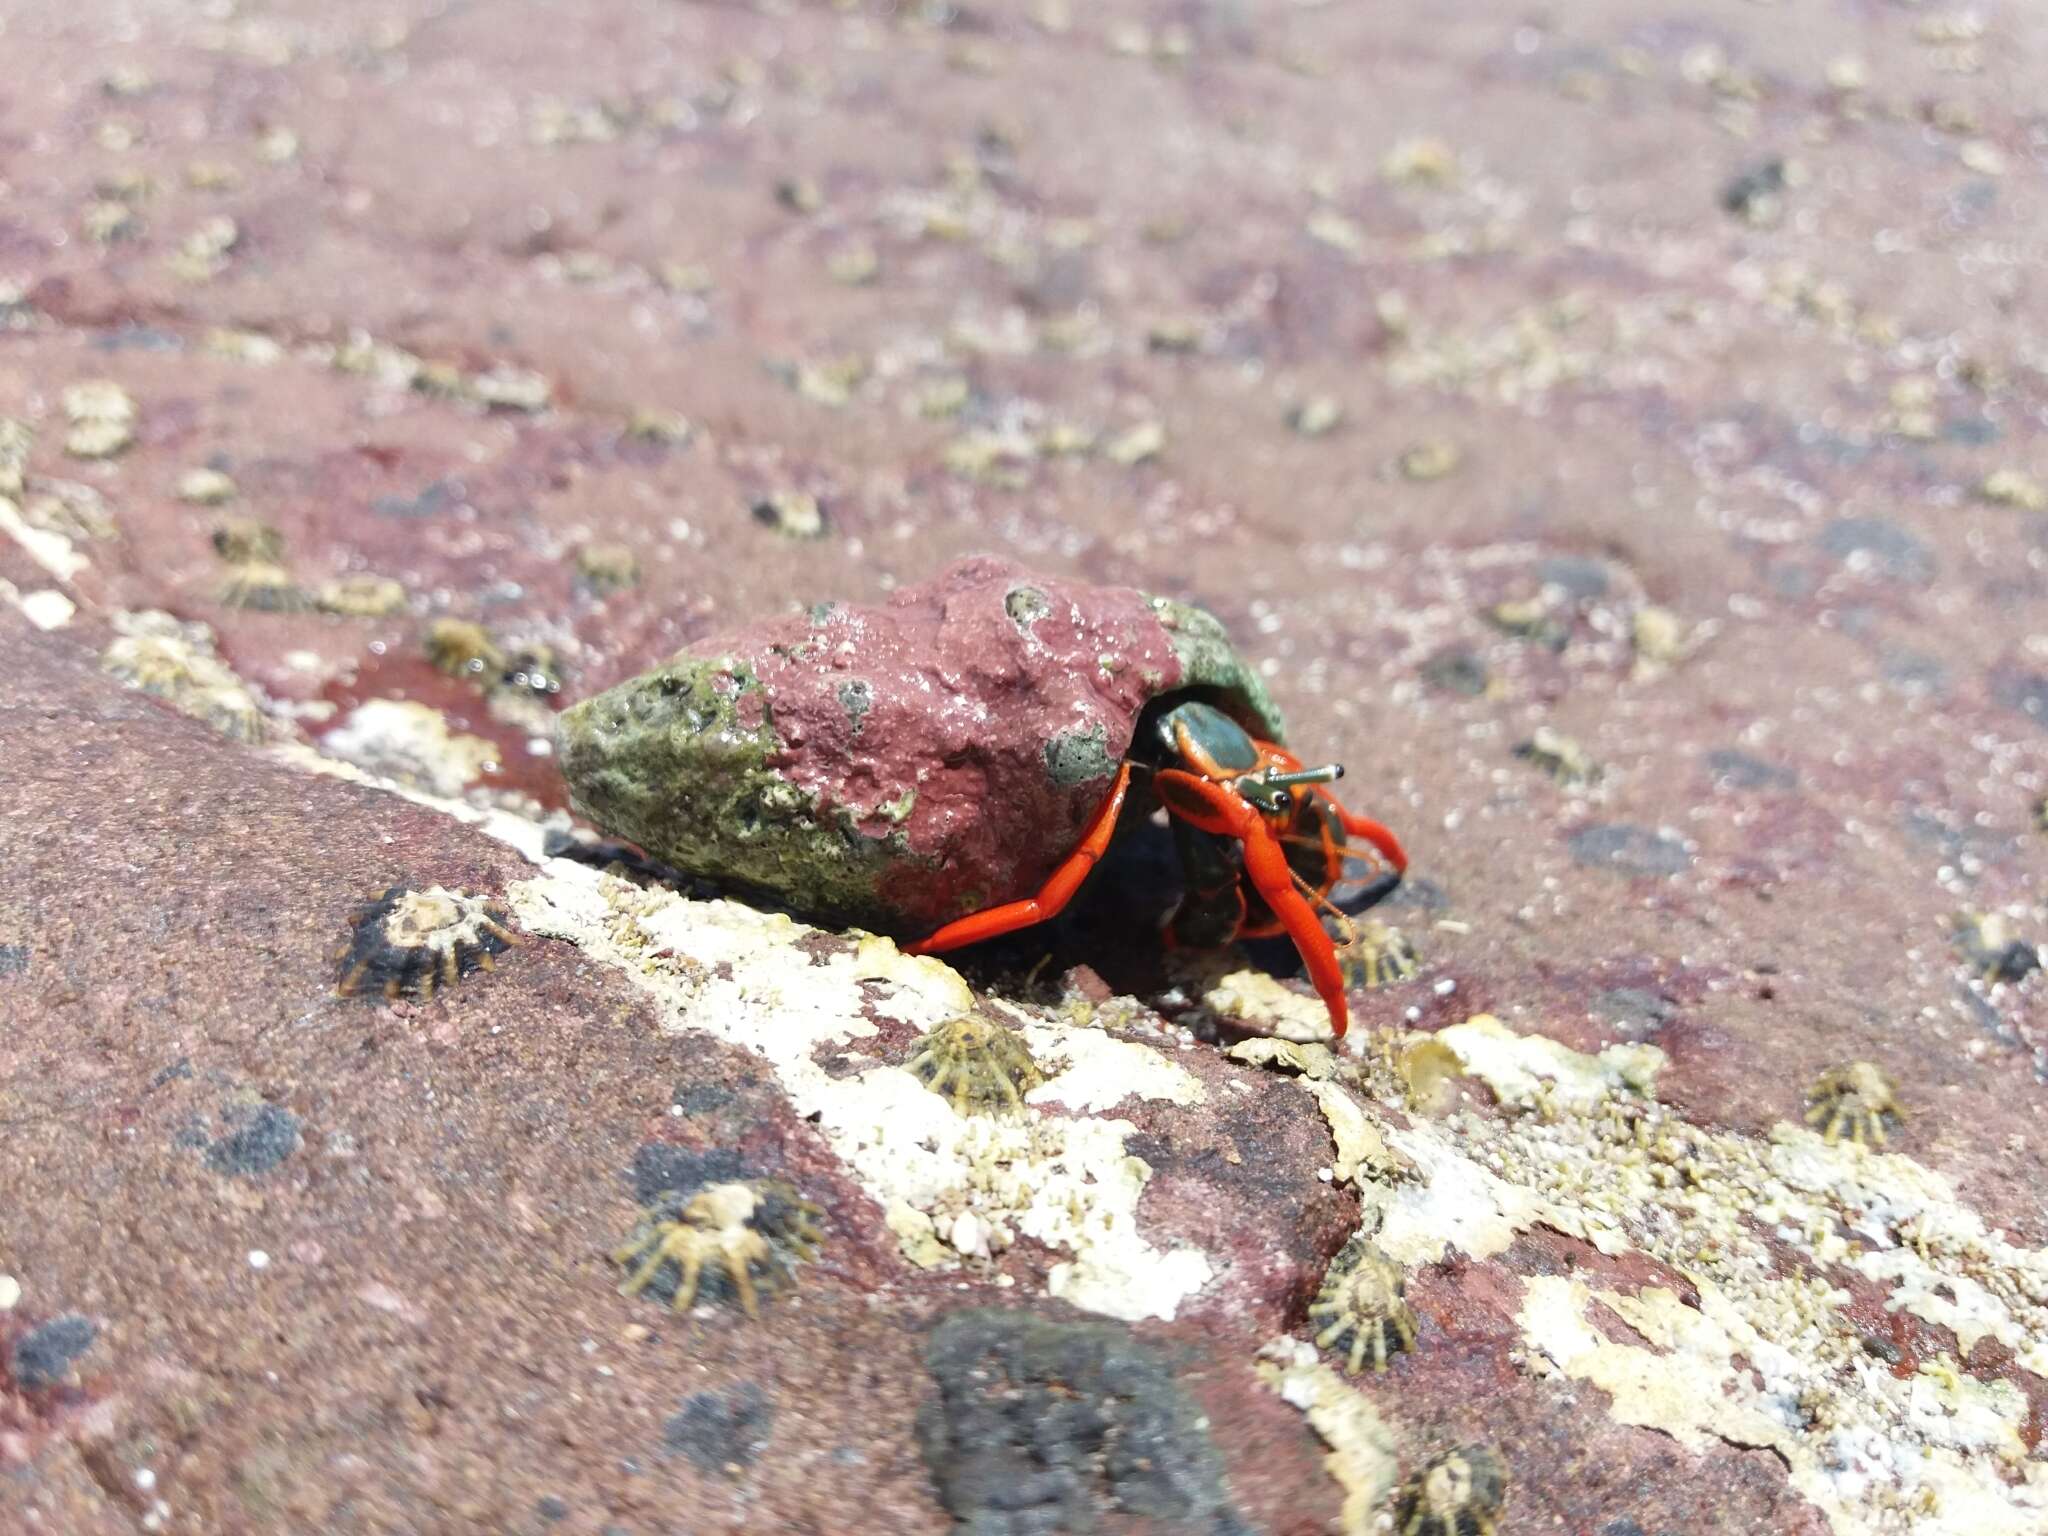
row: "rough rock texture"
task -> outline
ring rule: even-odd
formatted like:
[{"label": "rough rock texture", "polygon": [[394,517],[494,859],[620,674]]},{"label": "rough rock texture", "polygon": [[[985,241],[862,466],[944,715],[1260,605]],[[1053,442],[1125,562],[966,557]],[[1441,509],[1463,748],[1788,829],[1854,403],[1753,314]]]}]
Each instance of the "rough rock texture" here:
[{"label": "rough rock texture", "polygon": [[1103,801],[1149,702],[1184,693],[1214,697],[1267,737],[1280,731],[1267,693],[1209,614],[1137,592],[1050,579],[1009,561],[968,560],[872,609],[821,601],[806,613],[695,642],[682,654],[567,710],[557,726],[560,759],[574,809],[688,874],[788,903],[801,913],[918,937],[982,907],[1034,894],[1077,843]]},{"label": "rough rock texture", "polygon": [[[1007,1508],[1061,1509],[1116,1536],[1225,1517],[1272,1536],[1371,1531],[1430,1456],[1490,1442],[1509,1474],[1502,1531],[2033,1534],[2048,1524],[2045,982],[2011,946],[2042,943],[2048,687],[2048,410],[2040,6],[1596,0],[1534,8],[1354,0],[1298,5],[719,3],[449,4],[128,6],[11,0],[0,29],[0,1530],[73,1533],[946,1532],[964,1486],[918,1429],[952,1395],[1017,1439],[1004,1399],[1079,1384],[1097,1416]],[[972,554],[1194,602],[1220,616],[1284,709],[1298,750],[1347,763],[1347,797],[1400,832],[1414,865],[1390,919],[1418,946],[1420,975],[1355,997],[1347,1053],[1224,1054],[1249,1025],[1314,1040],[1322,1013],[1274,950],[1166,964],[1148,928],[1161,869],[1137,846],[1062,929],[950,966],[648,881],[644,865],[568,826],[551,716],[700,642],[836,601],[871,607]],[[686,1317],[620,1287],[618,1250],[673,1190],[769,1180],[821,1208],[822,1245],[748,1318],[718,1295]],[[430,998],[332,995],[354,912],[395,884],[500,902],[523,941]],[[1313,1344],[1307,1310],[1331,1258],[1361,1229],[1406,1274],[1416,1347],[1355,1378]],[[1016,1032],[1044,1077],[1018,1113],[963,1115],[906,1069],[919,1038],[970,1011]],[[968,1390],[933,1373],[950,1316],[994,1311],[1094,1341],[1079,1361]],[[1107,1362],[1179,1433],[1179,1516],[1124,1499]],[[1809,1126],[1808,1088],[1856,1060],[1889,1074],[1903,1115],[1880,1154]],[[1578,748],[1570,775],[1515,754],[1542,729]]]}]

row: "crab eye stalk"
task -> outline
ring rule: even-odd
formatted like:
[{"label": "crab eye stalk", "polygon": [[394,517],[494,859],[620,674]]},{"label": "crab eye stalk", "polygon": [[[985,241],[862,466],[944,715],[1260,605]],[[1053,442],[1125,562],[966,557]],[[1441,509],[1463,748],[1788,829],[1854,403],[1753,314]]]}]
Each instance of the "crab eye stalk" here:
[{"label": "crab eye stalk", "polygon": [[1290,788],[1303,785],[1324,784],[1337,781],[1345,775],[1343,765],[1334,763],[1312,768],[1266,774],[1262,776],[1265,783],[1276,788]]}]

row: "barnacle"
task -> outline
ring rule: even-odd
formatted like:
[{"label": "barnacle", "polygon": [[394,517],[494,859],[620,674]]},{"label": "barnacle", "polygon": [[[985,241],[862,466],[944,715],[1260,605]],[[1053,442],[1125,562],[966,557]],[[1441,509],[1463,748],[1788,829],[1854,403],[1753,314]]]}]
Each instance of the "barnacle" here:
[{"label": "barnacle", "polygon": [[350,997],[368,988],[379,988],[387,1000],[408,992],[430,999],[438,986],[450,986],[477,968],[493,969],[493,956],[523,942],[497,919],[491,899],[435,886],[421,891],[394,885],[355,912],[352,942],[336,953],[341,966],[336,995]]},{"label": "barnacle", "polygon": [[547,409],[551,401],[551,386],[545,377],[535,371],[502,365],[474,375],[468,382],[468,392],[473,399],[491,409],[537,413]]},{"label": "barnacle", "polygon": [[175,491],[180,500],[194,505],[217,506],[233,499],[238,490],[231,476],[217,469],[202,466],[185,472],[177,481]]},{"label": "barnacle", "polygon": [[1534,642],[1554,651],[1562,650],[1570,638],[1570,624],[1540,599],[1514,599],[1496,603],[1485,610],[1483,615],[1489,624],[1506,634]]},{"label": "barnacle", "polygon": [[549,695],[559,693],[562,685],[560,664],[553,648],[540,642],[523,646],[506,656],[495,687],[514,692],[529,692],[536,695]]},{"label": "barnacle", "polygon": [[1658,606],[1646,606],[1635,611],[1631,623],[1631,640],[1635,658],[1633,674],[1639,681],[1654,676],[1677,661],[1687,648],[1688,638],[1684,624],[1674,612]]},{"label": "barnacle", "polygon": [[1367,919],[1351,923],[1352,939],[1338,949],[1338,961],[1346,988],[1376,989],[1413,978],[1418,970],[1417,954],[1411,942],[1395,927]]},{"label": "barnacle", "polygon": [[283,566],[259,560],[232,565],[219,591],[219,601],[227,607],[274,613],[305,612],[314,605],[311,598]]},{"label": "barnacle", "polygon": [[75,482],[38,476],[34,482],[34,491],[19,508],[22,518],[29,526],[60,534],[75,541],[107,539],[114,536],[117,526],[105,498],[93,487]]},{"label": "barnacle", "polygon": [[281,533],[274,527],[257,519],[237,517],[223,520],[212,530],[211,541],[216,554],[229,565],[275,564],[283,560],[284,542]]},{"label": "barnacle", "polygon": [[74,425],[90,422],[118,422],[132,425],[136,418],[137,410],[134,400],[120,385],[108,380],[89,380],[67,387],[60,396],[60,404],[68,420]]},{"label": "barnacle", "polygon": [[1603,771],[1576,741],[1544,726],[1538,728],[1530,739],[1513,748],[1515,757],[1531,763],[1560,784],[1568,786],[1585,786],[1597,781]]},{"label": "barnacle", "polygon": [[502,674],[506,663],[503,653],[482,626],[463,620],[443,618],[434,621],[426,632],[425,647],[429,659],[437,669],[451,676],[473,679],[492,679]]},{"label": "barnacle", "polygon": [[2011,923],[2001,914],[1968,914],[1957,922],[1955,932],[1957,946],[1972,969],[1988,983],[2019,982],[2041,966],[2038,949],[2014,934]]},{"label": "barnacle", "polygon": [[1395,1529],[1401,1536],[1494,1536],[1507,1485],[1506,1470],[1497,1453],[1483,1446],[1464,1446],[1431,1459],[1403,1488],[1397,1505]]},{"label": "barnacle", "polygon": [[789,539],[812,539],[824,537],[828,530],[824,513],[816,497],[806,492],[778,492],[757,500],[752,504],[751,513],[757,522]]},{"label": "barnacle", "polygon": [[1023,1096],[1045,1080],[1020,1034],[992,1020],[961,1015],[938,1026],[915,1041],[915,1051],[904,1067],[933,1091],[946,1097],[959,1114],[1005,1109],[1022,1110]]},{"label": "barnacle", "polygon": [[89,419],[77,422],[69,430],[64,441],[64,452],[74,457],[85,459],[101,459],[113,457],[126,449],[133,441],[134,428],[131,421],[121,420]]},{"label": "barnacle", "polygon": [[596,595],[622,590],[636,585],[640,578],[639,561],[631,549],[618,544],[596,544],[583,546],[574,557],[579,581],[585,589]]},{"label": "barnacle", "polygon": [[1404,478],[1417,482],[1429,482],[1443,478],[1456,470],[1462,460],[1462,453],[1457,444],[1445,439],[1431,439],[1413,445],[1404,451],[1399,458],[1399,469]]},{"label": "barnacle", "polygon": [[687,1312],[701,1293],[737,1300],[749,1317],[759,1317],[759,1288],[788,1280],[791,1255],[807,1260],[813,1257],[823,1235],[815,1220],[823,1212],[786,1185],[773,1181],[713,1183],[686,1197],[679,1191],[667,1191],[645,1208],[631,1236],[611,1255],[615,1264],[635,1266],[620,1287],[621,1294],[634,1296],[650,1289],[678,1312]]},{"label": "barnacle", "polygon": [[35,435],[26,424],[16,419],[0,416],[0,496],[19,497],[24,489],[28,462]]},{"label": "barnacle", "polygon": [[259,704],[243,681],[218,657],[210,631],[203,625],[181,623],[167,613],[149,611],[115,616],[114,625],[119,634],[102,655],[102,668],[128,685],[164,700],[182,713],[197,718],[234,740],[253,743],[262,740],[268,727]]},{"label": "barnacle", "polygon": [[1369,1358],[1376,1371],[1384,1370],[1393,1354],[1413,1348],[1416,1338],[1415,1315],[1404,1299],[1405,1280],[1402,1270],[1376,1246],[1361,1236],[1354,1236],[1336,1256],[1315,1301],[1308,1307],[1309,1317],[1317,1328],[1316,1347],[1343,1350],[1347,1372],[1356,1374]]},{"label": "barnacle", "polygon": [[676,412],[649,407],[639,407],[632,410],[625,433],[629,438],[639,441],[664,445],[675,445],[687,442],[693,434],[693,426],[687,418]]},{"label": "barnacle", "polygon": [[323,612],[356,617],[383,617],[402,611],[406,605],[407,597],[404,586],[392,578],[366,573],[357,573],[327,582],[318,591],[314,600]]},{"label": "barnacle", "polygon": [[1288,409],[1286,416],[1287,426],[1303,437],[1318,437],[1326,435],[1341,424],[1344,415],[1342,403],[1330,395],[1315,395]]},{"label": "barnacle", "polygon": [[1884,1146],[1888,1129],[1897,1130],[1905,1115],[1895,1096],[1895,1083],[1880,1067],[1865,1061],[1857,1061],[1825,1071],[1807,1091],[1806,1123],[1821,1128],[1826,1143],[1834,1145],[1844,1133],[1857,1145]]}]

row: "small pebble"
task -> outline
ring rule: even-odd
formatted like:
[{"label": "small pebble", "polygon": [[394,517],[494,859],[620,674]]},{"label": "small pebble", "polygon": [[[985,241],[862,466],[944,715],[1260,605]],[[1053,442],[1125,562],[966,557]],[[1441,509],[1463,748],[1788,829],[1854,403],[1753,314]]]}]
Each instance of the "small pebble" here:
[{"label": "small pebble", "polygon": [[192,504],[209,506],[220,505],[232,499],[237,493],[237,488],[232,478],[223,472],[209,468],[196,468],[183,474],[177,483],[176,492],[179,499]]},{"label": "small pebble", "polygon": [[18,1302],[22,1293],[21,1284],[12,1275],[0,1274],[0,1312],[10,1311]]},{"label": "small pebble", "polygon": [[1343,421],[1343,407],[1335,398],[1327,395],[1317,395],[1299,404],[1288,412],[1287,423],[1297,433],[1306,437],[1320,437],[1335,429]]},{"label": "small pebble", "polygon": [[1165,447],[1166,435],[1163,426],[1154,420],[1139,424],[1112,438],[1103,451],[1111,461],[1121,466],[1132,467],[1157,457]]},{"label": "small pebble", "polygon": [[1429,482],[1441,479],[1456,470],[1462,459],[1462,453],[1456,444],[1444,439],[1431,439],[1414,445],[1403,452],[1399,460],[1399,469],[1404,478],[1416,482]]}]

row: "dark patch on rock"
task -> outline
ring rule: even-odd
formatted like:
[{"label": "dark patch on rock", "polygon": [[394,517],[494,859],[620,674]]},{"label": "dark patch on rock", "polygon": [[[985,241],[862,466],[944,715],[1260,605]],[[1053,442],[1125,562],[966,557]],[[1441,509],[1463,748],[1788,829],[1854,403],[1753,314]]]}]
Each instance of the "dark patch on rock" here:
[{"label": "dark patch on rock", "polygon": [[9,1354],[9,1371],[17,1385],[24,1390],[33,1391],[57,1385],[70,1373],[74,1361],[92,1347],[97,1337],[97,1326],[87,1318],[74,1314],[67,1314],[34,1328],[16,1340]]},{"label": "dark patch on rock", "polygon": [[1785,161],[1775,156],[1744,169],[1727,183],[1720,194],[1720,204],[1724,211],[1749,221],[1760,221],[1769,217],[1776,209],[1787,185]]},{"label": "dark patch on rock", "polygon": [[2001,667],[1992,674],[1991,693],[1996,702],[2025,714],[2038,725],[2048,728],[2048,674],[2036,672],[2022,672],[2009,667]]},{"label": "dark patch on rock", "polygon": [[177,352],[183,349],[184,341],[176,335],[149,327],[131,323],[124,324],[107,334],[95,338],[92,344],[95,350],[112,353],[126,351],[161,352]]},{"label": "dark patch on rock", "polygon": [[852,679],[839,684],[838,699],[850,722],[852,733],[856,738],[860,735],[865,717],[873,708],[874,697],[872,685],[861,679]]},{"label": "dark patch on rock", "polygon": [[637,1148],[629,1174],[637,1200],[646,1205],[668,1191],[687,1196],[707,1184],[743,1181],[752,1171],[737,1150],[721,1147],[702,1151],[670,1143],[649,1142]]},{"label": "dark patch on rock", "polygon": [[1845,561],[1858,556],[1868,556],[1880,573],[1890,579],[1922,584],[1933,576],[1936,562],[1932,549],[1914,534],[1896,524],[1878,517],[1839,518],[1826,526],[1818,537],[1821,549],[1832,557]]},{"label": "dark patch on rock", "polygon": [[1539,563],[1535,573],[1540,585],[1557,589],[1574,602],[1593,601],[1607,596],[1611,586],[1610,571],[1604,562],[1581,556],[1560,555],[1546,558]]},{"label": "dark patch on rock", "polygon": [[[737,1098],[733,1090],[721,1084],[678,1085],[671,1100],[685,1115],[701,1115],[713,1113],[731,1104]],[[650,1149],[642,1147],[643,1153]]]},{"label": "dark patch on rock", "polygon": [[20,974],[27,970],[29,954],[28,946],[16,944],[0,944],[0,976]]},{"label": "dark patch on rock", "polygon": [[1958,1010],[1968,1016],[1975,1025],[2003,1045],[2010,1047],[2020,1047],[2025,1043],[2017,1028],[1974,988],[1960,983],[1952,991]]},{"label": "dark patch on rock", "polygon": [[1940,694],[1947,689],[1948,669],[1939,658],[1924,652],[1912,650],[1893,650],[1885,653],[1880,662],[1882,674],[1887,682],[1906,692],[1930,694]]},{"label": "dark patch on rock", "polygon": [[1672,1000],[1658,993],[1636,987],[1616,987],[1600,992],[1593,1001],[1593,1011],[1612,1024],[1629,1030],[1631,1034],[1639,1038],[1653,1034],[1677,1016],[1678,1008]]},{"label": "dark patch on rock", "polygon": [[1609,870],[1633,876],[1658,877],[1679,874],[1689,867],[1692,858],[1682,842],[1670,833],[1630,824],[1592,824],[1570,835],[1567,845],[1574,861],[1585,868]]},{"label": "dark patch on rock", "polygon": [[1717,749],[1706,754],[1705,761],[1717,787],[1741,790],[1771,789],[1787,791],[1796,787],[1798,780],[1795,771],[1734,749]]},{"label": "dark patch on rock", "polygon": [[148,1086],[149,1090],[153,1091],[173,1081],[191,1080],[196,1076],[189,1056],[180,1056],[178,1059],[161,1069],[151,1077]]},{"label": "dark patch on rock", "polygon": [[234,1129],[208,1143],[204,1157],[209,1167],[223,1175],[255,1178],[274,1170],[300,1146],[300,1120],[295,1114],[267,1102],[252,1108],[239,1107],[225,1112],[223,1118]]},{"label": "dark patch on rock", "polygon": [[465,494],[464,486],[458,481],[445,479],[430,483],[415,497],[388,496],[376,498],[371,505],[374,512],[387,517],[418,519],[433,517],[461,502]]},{"label": "dark patch on rock", "polygon": [[1485,693],[1490,683],[1490,675],[1484,663],[1471,651],[1459,648],[1440,652],[1424,663],[1421,669],[1421,677],[1426,684],[1439,691],[1469,697],[1476,697]]},{"label": "dark patch on rock", "polygon": [[1222,1465],[1197,1408],[1176,1381],[1164,1353],[1139,1341],[1120,1323],[1056,1323],[1011,1310],[965,1309],[946,1316],[926,1343],[925,1362],[939,1389],[918,1411],[918,1438],[942,1503],[973,1536],[1041,1536],[1094,1530],[1105,1507],[1159,1521],[1170,1530],[1248,1536],[1251,1529],[1222,1492]]},{"label": "dark patch on rock", "polygon": [[566,1518],[571,1513],[571,1506],[559,1496],[547,1495],[537,1501],[536,1512],[542,1520],[550,1524],[557,1523]]},{"label": "dark patch on rock", "polygon": [[704,1391],[686,1398],[680,1411],[664,1423],[662,1438],[666,1452],[682,1455],[707,1472],[749,1467],[767,1445],[774,1419],[774,1407],[756,1385],[748,1383],[725,1395]]}]

